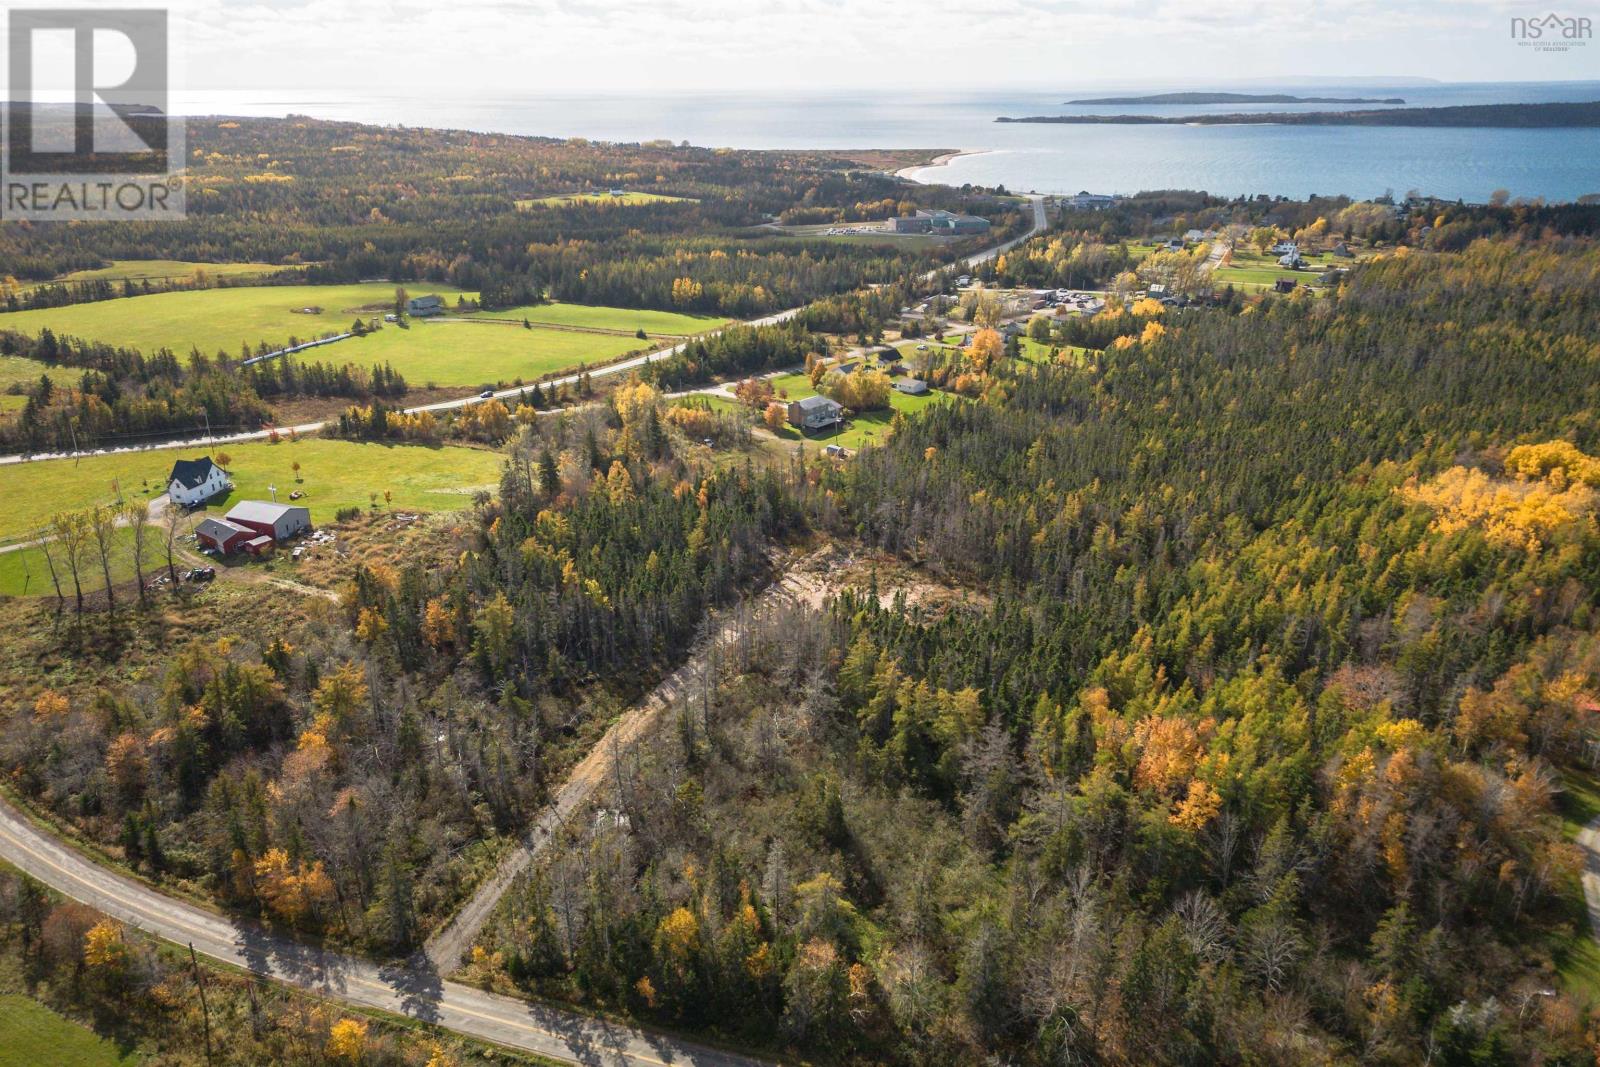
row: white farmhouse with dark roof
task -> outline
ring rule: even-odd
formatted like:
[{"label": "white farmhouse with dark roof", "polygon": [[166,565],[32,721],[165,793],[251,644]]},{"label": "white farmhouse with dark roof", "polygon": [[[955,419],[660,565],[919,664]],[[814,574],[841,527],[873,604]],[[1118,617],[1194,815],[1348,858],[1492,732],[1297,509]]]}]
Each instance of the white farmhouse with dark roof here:
[{"label": "white farmhouse with dark roof", "polygon": [[168,495],[173,502],[185,506],[194,506],[231,489],[226,472],[207,456],[190,460],[179,459],[175,462],[168,479]]}]

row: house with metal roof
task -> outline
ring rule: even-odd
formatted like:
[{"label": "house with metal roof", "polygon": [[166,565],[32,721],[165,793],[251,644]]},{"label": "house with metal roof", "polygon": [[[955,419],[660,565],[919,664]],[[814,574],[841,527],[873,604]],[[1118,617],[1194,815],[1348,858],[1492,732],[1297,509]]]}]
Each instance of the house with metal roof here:
[{"label": "house with metal roof", "polygon": [[828,397],[818,395],[791,402],[788,406],[788,417],[790,425],[804,432],[809,432],[824,429],[838,424],[843,421],[843,407]]}]

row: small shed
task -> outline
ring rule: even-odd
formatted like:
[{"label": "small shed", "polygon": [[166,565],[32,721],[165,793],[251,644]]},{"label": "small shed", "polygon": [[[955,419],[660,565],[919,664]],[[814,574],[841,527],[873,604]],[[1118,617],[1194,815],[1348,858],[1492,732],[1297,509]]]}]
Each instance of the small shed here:
[{"label": "small shed", "polygon": [[266,535],[261,535],[245,541],[242,546],[243,550],[253,555],[259,556],[272,551],[275,545],[273,538]]},{"label": "small shed", "polygon": [[928,383],[920,379],[907,377],[898,379],[894,383],[894,387],[898,392],[908,395],[926,395],[929,391]]}]

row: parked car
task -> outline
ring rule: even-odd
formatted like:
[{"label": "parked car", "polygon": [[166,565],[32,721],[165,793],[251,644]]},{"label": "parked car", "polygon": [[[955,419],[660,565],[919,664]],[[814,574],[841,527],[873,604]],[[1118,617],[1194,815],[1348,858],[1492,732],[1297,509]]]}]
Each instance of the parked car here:
[{"label": "parked car", "polygon": [[479,395],[479,399],[488,399],[493,398],[495,392],[491,389],[484,389]]}]

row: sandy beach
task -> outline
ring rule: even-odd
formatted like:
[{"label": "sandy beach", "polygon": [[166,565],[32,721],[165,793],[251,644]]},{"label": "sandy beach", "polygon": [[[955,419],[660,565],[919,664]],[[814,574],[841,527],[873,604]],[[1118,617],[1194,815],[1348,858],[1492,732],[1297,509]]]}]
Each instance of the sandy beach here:
[{"label": "sandy beach", "polygon": [[961,150],[943,154],[924,164],[903,168],[895,172],[897,177],[916,182],[921,182],[925,180],[920,176],[923,172],[948,165],[951,161],[959,157],[986,154],[992,150],[984,149],[982,150]]}]

